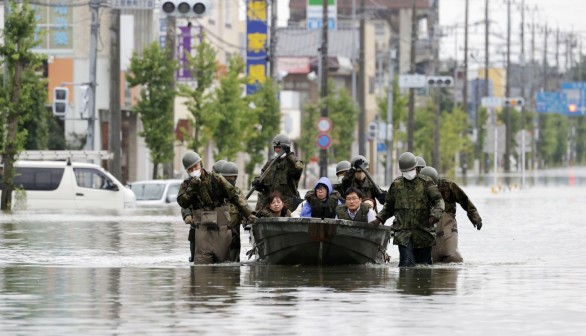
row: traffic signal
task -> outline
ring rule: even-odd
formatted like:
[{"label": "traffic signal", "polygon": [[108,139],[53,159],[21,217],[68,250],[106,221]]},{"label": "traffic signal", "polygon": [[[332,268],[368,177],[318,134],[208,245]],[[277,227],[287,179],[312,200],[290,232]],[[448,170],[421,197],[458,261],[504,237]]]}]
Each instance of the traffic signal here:
[{"label": "traffic signal", "polygon": [[87,85],[82,85],[78,88],[80,89],[79,97],[80,99],[78,103],[79,109],[79,113],[83,116],[87,111],[89,104],[89,86]]},{"label": "traffic signal", "polygon": [[575,113],[577,111],[577,107],[576,104],[569,104],[568,107],[568,111],[571,113]]},{"label": "traffic signal", "polygon": [[510,98],[505,98],[503,104],[504,107],[520,107],[524,106],[524,99],[519,97],[514,97]]},{"label": "traffic signal", "polygon": [[69,90],[64,87],[55,87],[53,93],[53,115],[60,117],[65,117],[67,111],[68,101]]},{"label": "traffic signal", "polygon": [[211,8],[211,4],[210,0],[163,0],[160,4],[160,9],[163,14],[168,15],[179,17],[183,17],[190,18],[188,17],[197,18],[202,17],[208,14]]},{"label": "traffic signal", "polygon": [[449,76],[429,76],[425,79],[427,80],[427,84],[428,86],[439,87],[450,87],[454,85],[454,81],[453,77]]},{"label": "traffic signal", "polygon": [[376,122],[370,122],[368,126],[368,139],[371,140],[375,140],[377,136],[377,133],[378,127]]}]

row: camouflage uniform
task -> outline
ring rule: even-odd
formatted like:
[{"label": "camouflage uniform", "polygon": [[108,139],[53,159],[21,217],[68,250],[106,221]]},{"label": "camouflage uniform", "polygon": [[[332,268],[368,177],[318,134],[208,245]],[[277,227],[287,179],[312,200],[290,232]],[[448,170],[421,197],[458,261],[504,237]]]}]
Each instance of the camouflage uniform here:
[{"label": "camouflage uniform", "polygon": [[232,233],[230,227],[230,215],[226,200],[235,205],[242,216],[249,217],[251,213],[246,201],[231,184],[221,176],[212,172],[207,172],[203,168],[201,178],[191,178],[184,181],[180,188],[177,199],[178,204],[183,208],[191,209],[195,227],[195,264],[202,264],[223,262],[229,260],[230,246],[232,242]]},{"label": "camouflage uniform", "polygon": [[463,209],[467,212],[468,217],[475,226],[482,222],[482,220],[476,208],[465,193],[455,182],[445,179],[439,179],[438,184],[439,190],[445,203],[445,210],[443,216],[436,225],[436,244],[432,249],[432,258],[434,262],[462,262],[463,259],[458,249],[458,236],[457,223],[455,218],[456,214],[456,203],[459,203]]},{"label": "camouflage uniform", "polygon": [[[256,208],[257,211],[265,207],[267,204],[268,195],[272,192],[277,191],[281,194],[283,201],[289,209],[294,210],[298,204],[300,198],[298,190],[298,185],[304,166],[303,162],[298,159],[291,151],[285,158],[279,159],[272,166],[263,180],[258,197]],[[261,170],[264,173],[271,161],[268,161]]]},{"label": "camouflage uniform", "polygon": [[359,189],[363,195],[363,199],[372,199],[375,203],[374,209],[376,210],[376,200],[382,204],[386,203],[385,202],[385,194],[387,193],[381,191],[379,187],[371,183],[368,177],[361,181],[355,178],[356,169],[353,166],[346,174],[342,180],[341,185],[342,190],[344,191],[340,194],[345,196],[345,192],[348,188],[353,187]]},{"label": "camouflage uniform", "polygon": [[[241,214],[237,206],[231,203],[229,204],[230,222],[230,227],[232,231],[232,242],[230,246],[230,261],[240,262],[241,241],[240,238],[240,225],[243,224],[244,217]],[[239,197],[244,198],[244,197],[241,191],[238,187],[234,187],[239,195]]]},{"label": "camouflage uniform", "polygon": [[[383,208],[376,217],[383,223],[394,215],[396,219],[396,224],[394,224],[395,234],[393,242],[394,245],[399,245],[399,250],[402,258],[405,252],[401,247],[409,249],[417,256],[415,249],[422,249],[429,248],[435,244],[435,231],[433,224],[429,224],[429,218],[433,216],[438,220],[441,218],[444,210],[444,202],[437,187],[430,177],[419,175],[410,181],[401,176],[394,180],[386,196],[386,202]],[[399,266],[412,266],[411,259],[405,265],[400,262]],[[429,259],[431,262],[431,255]]]}]

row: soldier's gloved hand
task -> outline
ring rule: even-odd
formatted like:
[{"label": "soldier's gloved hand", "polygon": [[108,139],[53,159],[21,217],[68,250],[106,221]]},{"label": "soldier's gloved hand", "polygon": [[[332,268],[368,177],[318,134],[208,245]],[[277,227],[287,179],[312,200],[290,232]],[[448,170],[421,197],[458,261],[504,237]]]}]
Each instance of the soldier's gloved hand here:
[{"label": "soldier's gloved hand", "polygon": [[252,221],[256,219],[258,219],[258,217],[256,215],[252,214],[247,217],[248,221]]},{"label": "soldier's gloved hand", "polygon": [[183,220],[184,220],[185,224],[191,225],[194,224],[193,221],[193,219],[191,215],[186,215],[188,216],[185,216]]},{"label": "soldier's gloved hand", "polygon": [[201,181],[200,178],[196,177],[192,177],[190,180],[190,185],[195,186],[199,185]]},{"label": "soldier's gloved hand", "polygon": [[482,226],[482,221],[478,221],[477,223],[473,223],[474,227],[478,228],[477,229],[477,230],[481,230]]},{"label": "soldier's gloved hand", "polygon": [[382,222],[377,216],[375,219],[368,223],[369,224],[374,225],[378,225],[382,224]]},{"label": "soldier's gloved hand", "polygon": [[428,222],[430,226],[433,225],[439,221],[436,217],[432,216],[430,216],[428,220]]},{"label": "soldier's gloved hand", "polygon": [[361,159],[357,159],[354,164],[354,168],[359,169],[361,169],[361,167],[364,163],[364,160]]},{"label": "soldier's gloved hand", "polygon": [[376,198],[381,204],[385,204],[386,199],[387,191],[381,190],[381,192]]}]

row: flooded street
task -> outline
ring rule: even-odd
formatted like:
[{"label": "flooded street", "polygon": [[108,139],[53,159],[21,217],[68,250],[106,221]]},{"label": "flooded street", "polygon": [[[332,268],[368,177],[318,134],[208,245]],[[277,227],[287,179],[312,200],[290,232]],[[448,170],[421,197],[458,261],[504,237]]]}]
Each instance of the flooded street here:
[{"label": "flooded street", "polygon": [[[188,227],[182,223],[178,209],[137,209],[121,212],[71,212],[23,211],[0,215],[0,331],[2,335],[58,335],[83,333],[87,335],[154,335],[213,334],[286,335],[303,334],[348,335],[362,334],[505,335],[583,335],[586,327],[586,251],[583,209],[586,205],[586,186],[561,184],[492,193],[489,187],[463,187],[479,210],[485,226],[478,232],[458,207],[460,247],[465,263],[399,270],[397,247],[391,245],[388,250],[392,258],[390,264],[343,267],[301,267],[260,265],[250,261],[237,264],[190,267],[187,261],[189,248],[187,239]],[[249,246],[247,233],[243,233],[242,261]]]}]

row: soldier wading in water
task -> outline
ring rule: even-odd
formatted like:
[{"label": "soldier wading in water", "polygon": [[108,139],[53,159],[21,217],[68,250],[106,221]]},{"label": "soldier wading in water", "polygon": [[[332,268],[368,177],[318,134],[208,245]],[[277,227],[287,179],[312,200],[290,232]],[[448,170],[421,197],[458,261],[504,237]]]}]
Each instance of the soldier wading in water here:
[{"label": "soldier wading in water", "polygon": [[189,176],[181,185],[178,195],[177,201],[180,206],[191,210],[193,225],[195,229],[195,264],[208,264],[229,261],[230,255],[230,247],[232,243],[232,232],[230,228],[230,210],[227,201],[235,206],[243,217],[252,220],[256,218],[251,211],[242,195],[223,177],[213,172],[208,172],[202,168],[202,159],[196,152],[187,152],[183,158],[183,164]]}]

